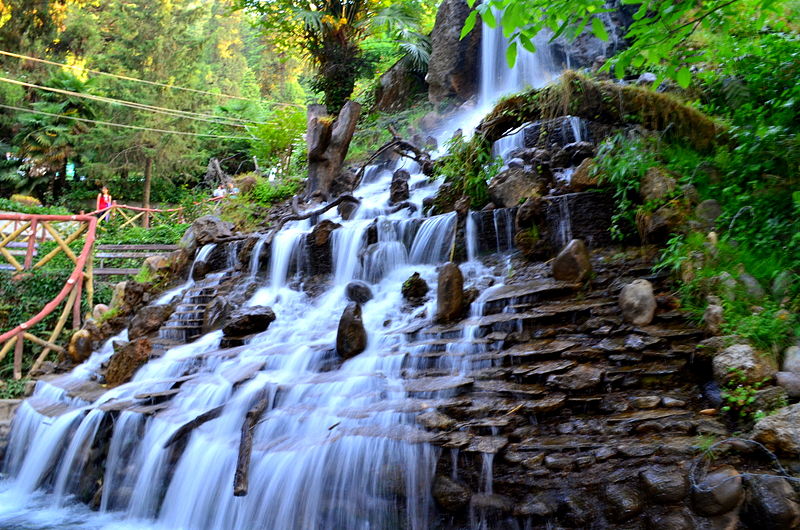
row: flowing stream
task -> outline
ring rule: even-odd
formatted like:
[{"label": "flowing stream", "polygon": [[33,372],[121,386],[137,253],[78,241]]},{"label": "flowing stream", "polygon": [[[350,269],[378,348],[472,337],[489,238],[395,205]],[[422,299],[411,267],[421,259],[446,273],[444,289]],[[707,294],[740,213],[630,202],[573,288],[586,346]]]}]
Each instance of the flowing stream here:
[{"label": "flowing stream", "polygon": [[[113,353],[112,341],[126,339],[125,333],[109,341],[71,374],[38,383],[34,395],[17,410],[0,480],[0,528],[10,528],[312,529],[430,528],[432,520],[431,482],[439,454],[416,424],[415,417],[449,395],[447,391],[409,391],[409,382],[422,381],[432,368],[458,378],[483,365],[481,344],[470,325],[446,347],[446,356],[429,356],[432,345],[406,344],[401,330],[435,314],[435,296],[423,307],[405,311],[400,285],[416,271],[436,290],[437,266],[450,260],[456,233],[456,214],[426,217],[422,213],[423,200],[435,193],[440,183],[428,181],[415,165],[405,161],[415,213],[405,210],[389,214],[388,188],[395,165],[370,167],[356,195],[362,202],[350,220],[343,220],[332,211],[323,216],[342,225],[333,232],[333,279],[323,293],[313,298],[297,287],[303,279],[305,237],[313,228],[308,220],[287,224],[271,243],[267,272],[261,280],[259,258],[264,241],[259,240],[246,273],[261,284],[247,305],[269,305],[278,317],[267,330],[236,349],[220,349],[221,331],[209,333],[188,344],[176,346],[144,365],[130,382],[109,390],[99,385],[97,372]],[[527,84],[542,85],[556,72],[545,46],[538,55],[523,53],[513,73],[503,66],[503,36],[485,29],[484,70],[481,98],[492,98]],[[332,367],[339,318],[347,303],[344,286],[356,279],[368,282],[374,297],[362,307],[369,342],[365,352]],[[232,488],[243,418],[260,399],[267,399],[267,411],[255,427],[248,495],[235,498]],[[503,281],[477,260],[474,221],[467,222],[469,262],[461,265],[467,285]],[[164,445],[178,428],[201,414],[223,405],[223,414],[190,432],[183,447]],[[190,281],[161,297],[160,304],[179,297],[190,319],[194,282]],[[160,405],[142,405],[142,395],[166,391],[181,383],[174,397]],[[101,494],[94,499],[83,498],[93,485],[85,477],[103,475]],[[471,315],[480,317],[487,289],[471,306]],[[491,492],[492,462],[485,462],[486,492]],[[377,241],[368,245],[367,230],[376,218]],[[201,261],[214,250],[208,245],[198,252]],[[108,449],[102,464],[95,457],[102,446]]]}]

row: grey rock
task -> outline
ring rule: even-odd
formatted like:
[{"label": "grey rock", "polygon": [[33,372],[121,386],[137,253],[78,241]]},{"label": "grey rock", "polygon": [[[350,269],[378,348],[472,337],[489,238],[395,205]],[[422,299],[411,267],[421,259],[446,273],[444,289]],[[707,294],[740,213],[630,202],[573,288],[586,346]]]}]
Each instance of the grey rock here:
[{"label": "grey rock", "polygon": [[431,51],[426,79],[429,85],[429,101],[436,103],[452,98],[464,101],[476,93],[479,67],[481,32],[482,24],[477,24],[473,31],[462,40],[459,35],[470,10],[465,0],[444,0],[437,13],[434,28],[431,34]]},{"label": "grey rock", "polygon": [[773,296],[779,299],[789,294],[791,286],[794,282],[795,275],[791,272],[787,270],[783,270],[774,279],[770,289]]},{"label": "grey rock", "polygon": [[232,223],[223,221],[218,217],[210,215],[199,217],[192,225],[192,229],[196,242],[197,246],[202,246],[209,243],[213,243],[223,238],[230,237],[234,234],[232,231],[233,227]]},{"label": "grey rock", "polygon": [[203,315],[202,333],[207,333],[219,328],[226,323],[233,309],[227,296],[218,295],[211,300]]},{"label": "grey rock", "polygon": [[716,335],[721,332],[721,327],[724,321],[724,310],[722,306],[714,304],[710,304],[706,308],[703,315],[703,320],[708,331],[712,334]]},{"label": "grey rock", "polygon": [[739,275],[738,279],[744,288],[745,291],[750,298],[757,300],[766,297],[766,292],[760,284],[752,275],[743,272]]},{"label": "grey rock", "polygon": [[588,250],[584,242],[579,239],[573,239],[567,245],[552,262],[552,267],[553,277],[557,280],[562,281],[581,282],[587,279],[592,271]]},{"label": "grey rock", "polygon": [[800,431],[797,427],[800,422],[800,404],[795,404],[780,409],[772,414],[761,419],[754,426],[751,434],[753,439],[763,444],[772,450],[781,454],[795,456],[800,455]]},{"label": "grey rock", "polygon": [[512,158],[507,162],[507,166],[510,168],[524,168],[525,163],[523,159],[519,158]]},{"label": "grey rock", "polygon": [[519,205],[529,197],[542,196],[547,188],[547,181],[535,171],[517,167],[512,167],[496,175],[489,183],[488,190],[491,201],[498,207],[504,207],[511,208]]},{"label": "grey rock", "polygon": [[591,142],[579,141],[566,144],[553,156],[550,162],[551,166],[557,168],[564,168],[576,166],[582,163],[586,159],[594,156],[594,146]]},{"label": "grey rock", "polygon": [[605,493],[605,497],[607,504],[607,510],[610,520],[617,522],[622,522],[630,520],[641,513],[644,507],[640,495],[636,490],[629,486],[621,484],[611,484],[606,487]]},{"label": "grey rock", "polygon": [[786,372],[792,372],[800,375],[800,346],[790,346],[783,352],[782,370]]},{"label": "grey rock", "polygon": [[602,381],[603,375],[603,371],[597,368],[586,365],[581,365],[563,374],[548,375],[547,384],[561,389],[574,391],[579,390],[584,390],[596,387]]},{"label": "grey rock", "polygon": [[651,323],[655,315],[656,303],[652,285],[648,280],[638,279],[622,288],[619,298],[619,303],[624,320],[638,326],[643,326]]},{"label": "grey rock", "polygon": [[641,409],[651,409],[655,408],[659,406],[661,402],[661,398],[658,396],[639,396],[631,399],[631,403],[634,408]]},{"label": "grey rock", "polygon": [[398,169],[393,174],[390,186],[390,204],[397,204],[406,200],[410,197],[409,187],[408,182],[410,178],[410,173],[404,169]]},{"label": "grey rock", "polygon": [[785,390],[788,397],[792,398],[796,398],[800,397],[800,374],[793,372],[788,372],[782,371],[775,374],[777,384]]},{"label": "grey rock", "polygon": [[656,82],[657,78],[656,74],[650,72],[647,72],[640,74],[636,81],[636,84],[641,85],[651,85]]},{"label": "grey rock", "polygon": [[743,498],[744,494],[742,479],[738,472],[732,466],[723,466],[707,475],[692,491],[692,504],[697,513],[707,516],[714,516],[726,513],[734,509]]},{"label": "grey rock", "polygon": [[713,372],[715,380],[721,385],[731,379],[734,373],[741,373],[746,383],[757,383],[774,376],[777,372],[777,364],[771,356],[759,353],[747,344],[736,344],[727,348],[715,356],[712,362]]},{"label": "grey rock", "polygon": [[738,285],[735,278],[734,278],[727,272],[723,272],[714,279],[714,281],[723,299],[730,301],[736,300],[736,292]]},{"label": "grey rock", "polygon": [[374,297],[369,285],[364,282],[356,280],[348,283],[345,289],[345,294],[348,300],[361,304],[365,304]]}]

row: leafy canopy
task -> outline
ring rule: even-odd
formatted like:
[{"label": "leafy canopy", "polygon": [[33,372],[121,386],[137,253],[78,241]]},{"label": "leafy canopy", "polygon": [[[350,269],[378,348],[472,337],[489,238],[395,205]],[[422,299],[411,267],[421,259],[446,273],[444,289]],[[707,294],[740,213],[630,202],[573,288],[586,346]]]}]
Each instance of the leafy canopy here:
[{"label": "leafy canopy", "polygon": [[[613,68],[616,76],[621,78],[629,66],[637,68],[647,65],[663,66],[656,85],[666,78],[672,79],[685,89],[691,82],[691,65],[704,60],[707,51],[687,46],[687,40],[697,31],[703,29],[715,32],[727,32],[737,22],[748,20],[756,26],[763,25],[769,12],[777,12],[781,2],[777,0],[684,0],[673,1],[653,0],[621,0],[621,9],[630,14],[632,21],[625,36],[630,46],[603,65],[606,70]],[[466,0],[473,9],[463,27],[462,38],[474,28],[479,15],[488,26],[494,28],[499,24],[509,41],[505,56],[510,66],[515,64],[519,48],[534,52],[533,38],[541,31],[549,31],[554,39],[562,37],[572,40],[588,29],[600,40],[609,40],[608,32],[602,20],[602,16],[615,10],[608,7],[605,0],[488,0],[476,6],[476,0]]]}]

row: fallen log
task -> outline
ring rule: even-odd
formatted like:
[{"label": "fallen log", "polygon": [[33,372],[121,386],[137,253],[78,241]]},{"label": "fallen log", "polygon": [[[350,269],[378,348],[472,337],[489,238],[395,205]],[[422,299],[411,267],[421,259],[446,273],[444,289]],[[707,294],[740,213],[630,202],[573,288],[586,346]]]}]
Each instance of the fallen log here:
[{"label": "fallen log", "polygon": [[167,448],[183,438],[193,430],[207,422],[212,420],[220,416],[224,408],[224,405],[212,409],[199,415],[192,420],[186,423],[177,429],[164,444],[163,448]]},{"label": "fallen log", "polygon": [[247,412],[242,426],[238,457],[233,486],[233,494],[238,497],[247,495],[249,484],[249,467],[251,458],[253,439],[253,431],[260,418],[265,411],[269,401],[267,397],[263,397]]}]

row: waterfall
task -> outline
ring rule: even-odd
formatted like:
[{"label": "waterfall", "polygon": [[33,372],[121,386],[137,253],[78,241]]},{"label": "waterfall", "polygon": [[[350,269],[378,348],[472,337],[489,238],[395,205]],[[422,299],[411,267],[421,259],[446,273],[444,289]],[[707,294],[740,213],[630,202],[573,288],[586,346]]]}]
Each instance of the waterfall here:
[{"label": "waterfall", "polygon": [[255,278],[259,272],[261,255],[263,248],[267,241],[267,235],[260,235],[257,240],[253,247],[249,265],[249,274],[251,278]]}]

